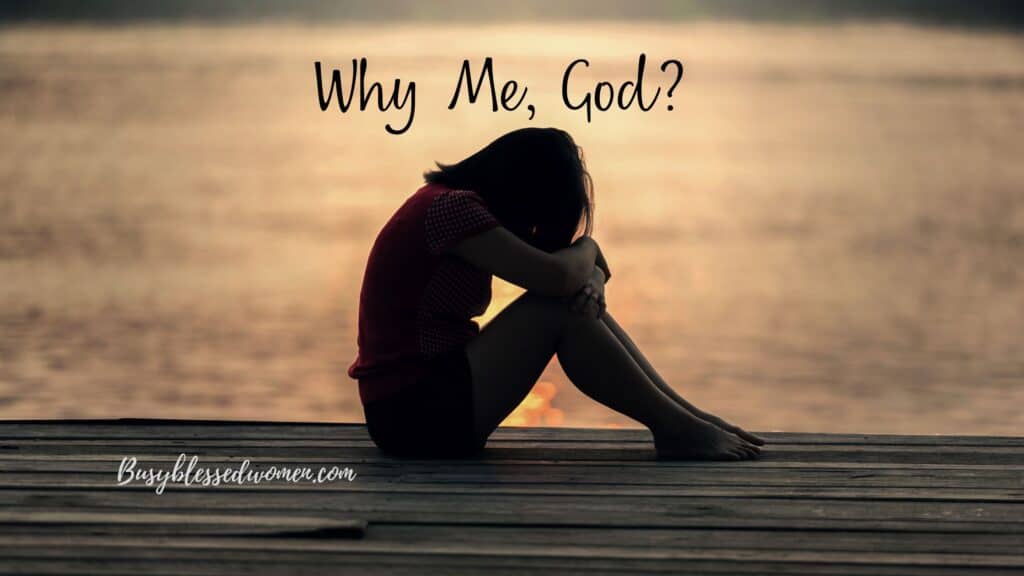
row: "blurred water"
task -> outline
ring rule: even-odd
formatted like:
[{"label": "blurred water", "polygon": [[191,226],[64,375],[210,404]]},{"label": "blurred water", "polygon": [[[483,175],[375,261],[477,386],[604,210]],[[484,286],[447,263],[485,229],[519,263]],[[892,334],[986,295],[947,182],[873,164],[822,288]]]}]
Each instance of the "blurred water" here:
[{"label": "blurred water", "polygon": [[[0,404],[3,417],[161,417],[362,420],[355,387],[343,372],[354,354],[355,307],[365,256],[378,228],[434,160],[456,161],[503,131],[524,125],[555,125],[568,129],[586,150],[598,195],[598,236],[617,274],[609,288],[610,307],[669,380],[695,403],[758,430],[1024,434],[1024,298],[1020,287],[1024,254],[1024,41],[1018,36],[892,26],[590,25],[447,26],[19,27],[0,31]],[[591,60],[589,79],[628,80],[641,50],[654,62],[679,57],[688,67],[669,111],[599,113],[591,124],[560,103],[561,70],[577,56]],[[340,67],[359,55],[370,58],[370,76],[417,81],[417,117],[408,135],[388,136],[383,122],[402,123],[402,113],[340,115],[317,107],[312,61]],[[526,81],[538,116],[493,113],[484,105],[446,110],[462,59],[494,56],[498,78]],[[516,421],[575,425],[632,425],[576,393],[553,364],[542,389]],[[515,289],[497,285],[494,310],[508,302]]]}]

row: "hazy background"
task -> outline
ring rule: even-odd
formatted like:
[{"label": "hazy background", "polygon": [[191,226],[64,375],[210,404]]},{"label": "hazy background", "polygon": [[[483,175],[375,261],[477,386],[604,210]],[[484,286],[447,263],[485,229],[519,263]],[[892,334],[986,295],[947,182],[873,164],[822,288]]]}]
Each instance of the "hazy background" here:
[{"label": "hazy background", "polygon": [[[456,161],[508,129],[529,125],[564,127],[584,146],[597,189],[597,234],[617,275],[608,288],[610,307],[672,384],[697,404],[758,430],[1024,434],[1024,140],[1024,48],[1019,5],[1008,2],[524,2],[510,10],[467,1],[434,6],[410,2],[14,2],[0,4],[0,413],[4,418],[157,417],[361,421],[356,386],[344,374],[355,353],[355,313],[363,265],[377,230],[435,160]],[[656,63],[674,57],[688,66],[673,99],[674,110],[599,112],[590,124],[560,101],[561,72],[577,56],[592,63],[573,85],[581,95],[589,82],[630,80],[640,51],[652,60],[647,83],[665,82]],[[370,60],[370,79],[417,81],[416,120],[407,135],[387,135],[383,123],[404,124],[405,113],[319,111],[312,61],[341,68],[362,55]],[[577,394],[555,365],[510,423],[601,426],[634,425]],[[486,103],[446,110],[463,58],[479,63],[494,56],[497,78],[524,81],[537,112],[492,113]],[[497,282],[490,317],[517,293]]]}]

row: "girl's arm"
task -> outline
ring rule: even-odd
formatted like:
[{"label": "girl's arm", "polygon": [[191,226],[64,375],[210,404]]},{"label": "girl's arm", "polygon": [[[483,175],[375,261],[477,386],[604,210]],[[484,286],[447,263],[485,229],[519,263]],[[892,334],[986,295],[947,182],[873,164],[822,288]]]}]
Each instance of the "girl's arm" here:
[{"label": "girl's arm", "polygon": [[576,293],[589,279],[600,253],[597,243],[588,236],[581,237],[569,247],[550,253],[534,248],[503,227],[497,227],[468,238],[451,248],[451,252],[481,269],[528,290],[555,296],[567,296]]},{"label": "girl's arm", "polygon": [[611,273],[608,265],[600,246],[598,246],[597,256],[595,263],[596,266],[603,274],[602,284],[607,283],[611,277]]}]

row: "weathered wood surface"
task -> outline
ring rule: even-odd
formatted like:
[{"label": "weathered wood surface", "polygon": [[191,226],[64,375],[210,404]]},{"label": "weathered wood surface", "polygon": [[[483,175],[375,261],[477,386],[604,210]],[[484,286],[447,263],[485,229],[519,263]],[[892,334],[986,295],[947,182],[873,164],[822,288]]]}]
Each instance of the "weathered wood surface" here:
[{"label": "weathered wood surface", "polygon": [[[570,573],[855,574],[1024,574],[1024,438],[766,434],[770,443],[760,461],[737,463],[657,462],[645,430],[500,429],[481,458],[455,461],[396,459],[378,454],[361,425],[250,423],[125,420],[121,421],[12,421],[0,423],[0,572],[66,574],[256,574]],[[197,456],[205,468],[237,467],[246,459],[257,472],[271,466],[352,467],[357,477],[351,482],[206,486],[169,484],[162,495],[142,483],[118,487],[115,475],[123,457],[137,457],[140,468],[171,469],[180,453]]]}]

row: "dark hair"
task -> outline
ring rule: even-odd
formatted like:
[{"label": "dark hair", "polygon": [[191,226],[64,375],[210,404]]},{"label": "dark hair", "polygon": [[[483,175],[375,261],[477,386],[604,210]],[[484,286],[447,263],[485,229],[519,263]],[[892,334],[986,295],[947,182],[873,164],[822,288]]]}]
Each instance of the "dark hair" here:
[{"label": "dark hair", "polygon": [[579,230],[588,235],[592,229],[593,211],[593,195],[591,178],[586,169],[582,151],[567,132],[553,128],[525,128],[506,133],[466,159],[451,165],[437,163],[438,169],[423,174],[427,183],[474,191],[482,197],[488,208],[504,227],[536,247],[550,252],[568,246]]}]

